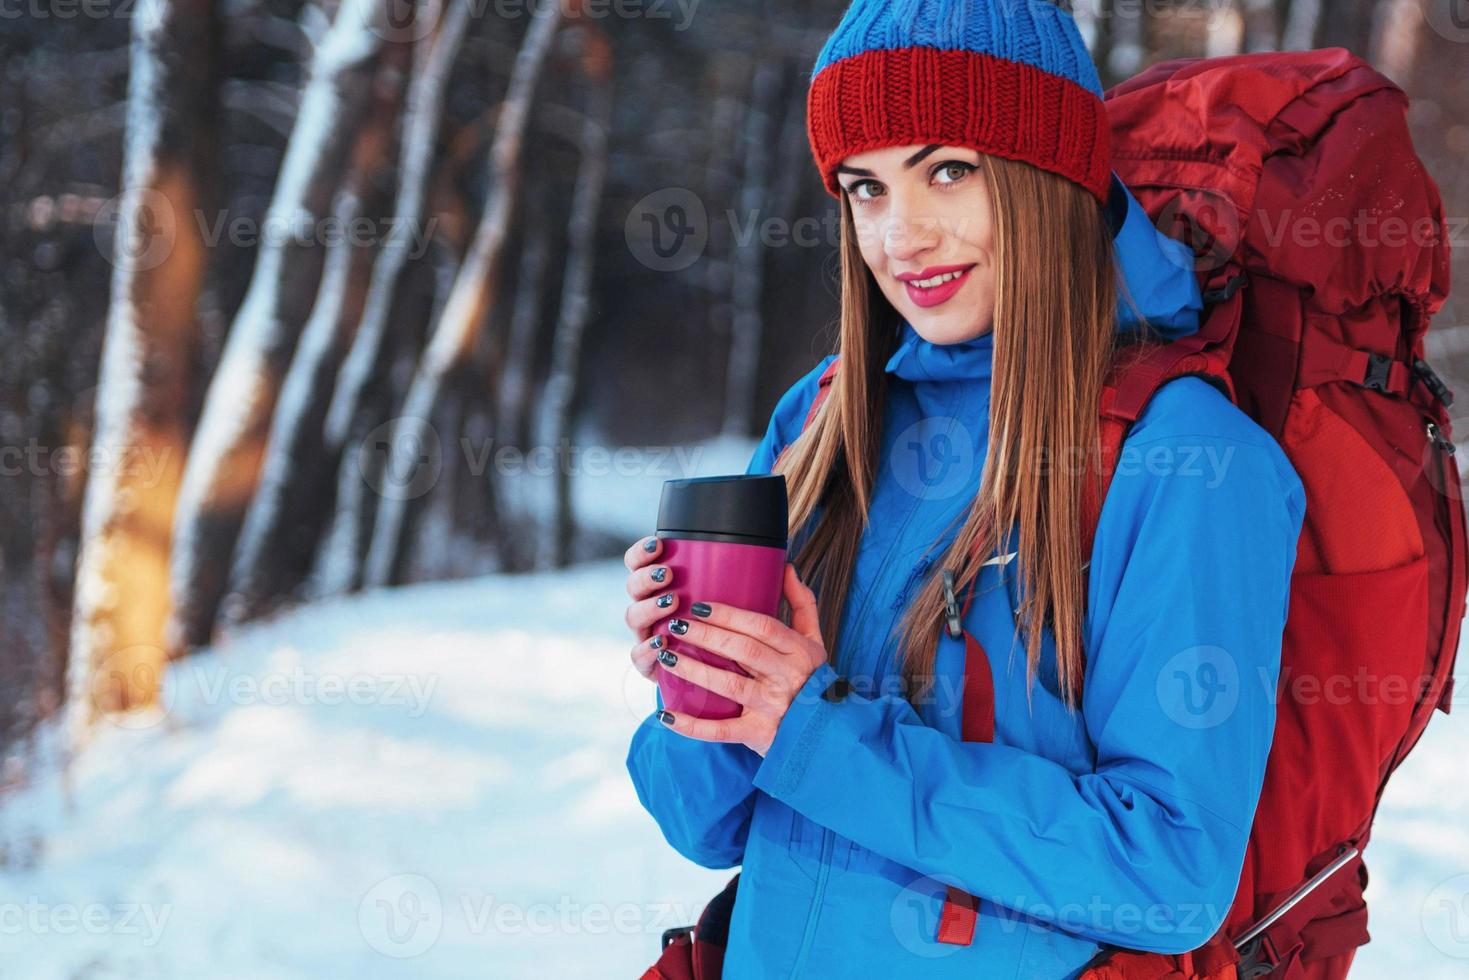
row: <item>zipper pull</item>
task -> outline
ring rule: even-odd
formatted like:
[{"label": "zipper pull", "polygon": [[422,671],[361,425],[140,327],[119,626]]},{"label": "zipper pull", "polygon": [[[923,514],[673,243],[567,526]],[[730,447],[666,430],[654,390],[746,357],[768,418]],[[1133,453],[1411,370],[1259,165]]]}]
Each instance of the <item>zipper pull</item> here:
[{"label": "zipper pull", "polygon": [[958,639],[962,634],[962,622],[954,588],[954,572],[946,567],[943,571],[946,627],[950,637]]},{"label": "zipper pull", "polygon": [[1433,421],[1429,420],[1426,424],[1426,431],[1429,438],[1439,450],[1452,454],[1456,452],[1456,447],[1452,441],[1444,437],[1438,425]]}]

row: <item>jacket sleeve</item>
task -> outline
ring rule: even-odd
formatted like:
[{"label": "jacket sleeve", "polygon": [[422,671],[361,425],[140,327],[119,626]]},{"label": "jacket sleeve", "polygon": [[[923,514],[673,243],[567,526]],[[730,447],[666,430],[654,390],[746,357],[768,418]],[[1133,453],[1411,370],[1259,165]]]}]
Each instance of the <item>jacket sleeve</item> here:
[{"label": "jacket sleeve", "polygon": [[[657,721],[657,711],[663,708],[662,696],[655,687],[655,711],[642,720],[632,737],[626,764],[641,804],[654,818],[670,845],[689,860],[708,868],[728,868],[742,863],[755,794],[752,778],[761,757],[744,745],[706,742],[682,736]],[[783,394],[746,469],[747,474],[769,473],[781,449],[799,434],[820,377],[831,357],[825,359]]]},{"label": "jacket sleeve", "polygon": [[1083,725],[1095,750],[1094,771],[1074,772],[1050,759],[1001,744],[961,742],[926,724],[900,695],[826,702],[820,695],[837,675],[825,664],[803,685],[754,776],[755,785],[814,821],[897,863],[1092,940],[1128,948],[1177,953],[1201,946],[1222,924],[1234,896],[1273,733],[1276,686],[1292,565],[1306,502],[1299,479],[1277,444],[1227,401],[1206,402],[1194,391],[1192,418],[1148,431],[1136,424],[1105,502],[1092,557],[1086,636],[1088,663],[1081,708]]}]

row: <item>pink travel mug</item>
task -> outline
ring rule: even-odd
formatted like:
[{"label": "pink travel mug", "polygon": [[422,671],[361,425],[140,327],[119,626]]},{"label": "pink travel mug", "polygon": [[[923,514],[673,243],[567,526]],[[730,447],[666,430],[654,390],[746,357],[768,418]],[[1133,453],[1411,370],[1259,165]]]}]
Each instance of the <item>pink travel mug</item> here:
[{"label": "pink travel mug", "polygon": [[[787,553],[788,507],[785,476],[741,475],[667,481],[663,487],[656,534],[664,542],[661,562],[672,570],[673,591],[679,596],[674,613],[653,625],[675,653],[724,669],[746,674],[737,664],[668,632],[667,623],[673,617],[689,619],[689,605],[701,601],[725,604],[773,616],[778,615]],[[735,718],[744,710],[740,704],[672,674],[659,666],[657,679],[665,707],[671,712],[709,719]]]}]

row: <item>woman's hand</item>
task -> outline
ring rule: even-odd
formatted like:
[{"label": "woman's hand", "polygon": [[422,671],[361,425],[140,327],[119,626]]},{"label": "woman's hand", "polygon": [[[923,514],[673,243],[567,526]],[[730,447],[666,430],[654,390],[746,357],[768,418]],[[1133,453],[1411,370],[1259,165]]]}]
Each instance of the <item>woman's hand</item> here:
[{"label": "woman's hand", "polygon": [[678,596],[670,590],[672,579],[672,568],[657,563],[662,553],[662,542],[657,536],[651,536],[634,543],[625,553],[624,560],[629,572],[626,591],[634,601],[626,608],[625,622],[639,641],[631,651],[631,660],[640,674],[651,681],[656,681],[655,670],[656,657],[663,642],[661,637],[655,637],[661,646],[651,646],[648,642],[652,625],[677,609]]},{"label": "woman's hand", "polygon": [[694,646],[729,659],[744,668],[752,677],[711,666],[666,649],[655,654],[665,669],[689,681],[743,705],[742,715],[728,720],[709,720],[663,712],[661,720],[679,733],[699,740],[742,743],[764,758],[789,707],[806,680],[828,658],[820,633],[816,597],[799,578],[793,565],[787,562],[782,591],[792,610],[791,627],[776,618],[725,604],[694,602],[690,608],[693,618],[671,620],[668,629]]}]

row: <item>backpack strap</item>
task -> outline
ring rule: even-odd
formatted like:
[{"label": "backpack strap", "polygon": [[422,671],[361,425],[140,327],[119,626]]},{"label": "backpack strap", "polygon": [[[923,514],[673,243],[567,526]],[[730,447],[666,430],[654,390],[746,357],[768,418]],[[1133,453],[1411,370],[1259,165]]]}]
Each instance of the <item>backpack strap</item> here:
[{"label": "backpack strap", "polygon": [[1167,344],[1148,343],[1122,349],[1115,354],[1103,389],[1100,408],[1096,481],[1087,481],[1082,503],[1082,538],[1085,552],[1090,555],[1103,501],[1119,460],[1123,441],[1158,389],[1171,380],[1185,376],[1199,376],[1215,386],[1233,402],[1238,401],[1228,370],[1229,354],[1242,319],[1245,277],[1231,265],[1217,274],[1202,295],[1208,309],[1197,331]]},{"label": "backpack strap", "polygon": [[[829,396],[832,384],[838,372],[841,359],[839,355],[831,361],[818,380],[818,387],[812,402],[809,407],[801,428],[802,434],[812,424],[819,410]],[[775,462],[772,466],[772,470],[778,467],[780,461],[790,447],[789,443],[779,451]]]},{"label": "backpack strap", "polygon": [[[962,633],[965,643],[965,654],[962,693],[961,740],[972,742],[993,742],[995,730],[995,696],[992,668],[986,651],[978,639],[963,624],[974,599],[979,574],[968,583],[962,611],[957,610],[953,589],[953,572],[944,568],[946,608],[946,630],[955,638]],[[941,943],[966,946],[972,943],[977,921],[978,897],[949,884],[941,911],[936,940]]]}]

